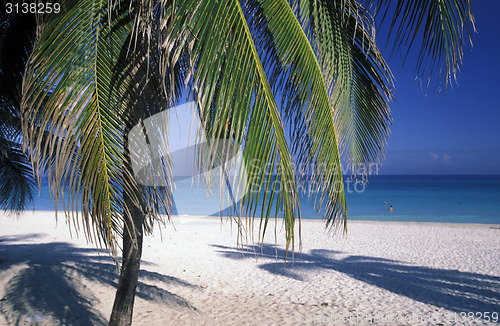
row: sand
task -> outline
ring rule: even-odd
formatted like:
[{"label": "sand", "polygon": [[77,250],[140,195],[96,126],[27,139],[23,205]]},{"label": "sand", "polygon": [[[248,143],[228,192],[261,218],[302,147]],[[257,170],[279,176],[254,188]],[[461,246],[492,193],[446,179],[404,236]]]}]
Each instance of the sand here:
[{"label": "sand", "polygon": [[[285,267],[284,262],[283,232],[278,224],[276,247],[273,227],[269,228],[263,248],[242,244],[243,250],[237,246],[237,229],[234,223],[221,223],[219,219],[199,217],[175,217],[172,222],[145,239],[142,267],[134,311],[133,325],[355,325],[387,325],[486,324],[500,313],[500,225],[372,222],[350,221],[347,237],[326,234],[322,221],[302,220],[302,250],[289,257]],[[18,219],[0,214],[0,325],[59,325],[104,325],[110,316],[118,276],[112,259],[102,250],[98,252],[93,244],[88,244],[83,236],[72,238],[65,223],[61,219],[56,226],[53,212],[29,212]]]}]

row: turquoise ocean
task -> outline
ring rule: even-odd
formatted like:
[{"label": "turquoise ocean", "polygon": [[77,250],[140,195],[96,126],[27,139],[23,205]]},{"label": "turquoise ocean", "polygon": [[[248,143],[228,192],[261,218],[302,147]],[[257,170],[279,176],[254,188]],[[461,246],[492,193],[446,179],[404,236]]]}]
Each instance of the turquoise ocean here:
[{"label": "turquoise ocean", "polygon": [[[463,223],[500,224],[500,176],[480,176],[474,175],[466,176],[462,175],[458,176],[390,176],[377,175],[369,177],[367,184],[358,183],[355,187],[353,181],[349,181],[349,177],[344,178],[351,184],[345,186],[349,220],[355,220],[430,222]],[[189,179],[177,182],[174,194],[174,215],[211,215],[218,216],[220,212],[220,200],[214,196],[208,196],[204,186],[193,184]],[[34,204],[26,209],[45,210],[54,210],[54,205],[50,198],[47,180],[43,180],[40,195],[35,198]],[[312,202],[308,200],[305,193],[300,199],[302,217],[308,219],[322,219],[322,214],[317,213]],[[388,210],[390,206],[394,207],[392,213]]]}]

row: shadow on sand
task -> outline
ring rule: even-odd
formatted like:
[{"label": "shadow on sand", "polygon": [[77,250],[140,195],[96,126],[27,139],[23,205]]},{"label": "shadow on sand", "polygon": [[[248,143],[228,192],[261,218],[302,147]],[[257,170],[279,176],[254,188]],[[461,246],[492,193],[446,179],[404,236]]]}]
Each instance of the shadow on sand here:
[{"label": "shadow on sand", "polygon": [[[3,289],[4,296],[0,300],[0,311],[13,325],[24,324],[26,317],[36,313],[48,316],[62,325],[106,325],[108,316],[102,316],[95,309],[100,303],[86,286],[89,282],[103,284],[116,289],[118,278],[116,266],[111,258],[106,254],[99,256],[96,249],[78,248],[69,243],[57,242],[33,244],[18,243],[24,241],[39,238],[43,234],[32,234],[20,236],[8,236],[0,237],[0,273],[11,279]],[[193,309],[186,300],[157,286],[143,283],[147,281],[165,286],[175,284],[183,286],[193,287],[193,285],[178,279],[142,269],[136,295],[146,300],[159,301],[167,305],[171,305]],[[143,266],[149,264],[143,261]]]},{"label": "shadow on sand", "polygon": [[[301,280],[306,273],[298,272],[325,269],[341,272],[353,278],[392,292],[424,303],[433,305],[457,312],[500,312],[500,277],[459,271],[411,265],[404,262],[373,257],[346,255],[345,253],[327,250],[312,250],[308,253],[295,253],[293,263],[285,265],[285,250],[265,243],[262,247],[251,246],[247,247],[249,253],[242,252],[238,248],[214,245],[225,257],[233,259],[246,259],[255,257],[254,253],[257,253],[257,257],[272,258],[274,262],[260,264],[258,267],[271,273]],[[287,262],[291,262],[291,254],[289,253]]]}]

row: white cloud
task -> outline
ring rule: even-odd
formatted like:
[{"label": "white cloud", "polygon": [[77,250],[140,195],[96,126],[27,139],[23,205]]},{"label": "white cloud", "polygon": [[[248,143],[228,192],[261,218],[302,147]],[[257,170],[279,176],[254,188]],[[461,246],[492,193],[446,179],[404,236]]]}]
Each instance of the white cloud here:
[{"label": "white cloud", "polygon": [[440,158],[439,154],[435,154],[437,153],[430,152],[430,154],[432,158],[433,161],[437,163],[438,162]]},{"label": "white cloud", "polygon": [[431,158],[434,163],[440,164],[448,166],[454,166],[458,164],[458,163],[454,161],[448,153],[437,154],[433,152],[430,152]]}]

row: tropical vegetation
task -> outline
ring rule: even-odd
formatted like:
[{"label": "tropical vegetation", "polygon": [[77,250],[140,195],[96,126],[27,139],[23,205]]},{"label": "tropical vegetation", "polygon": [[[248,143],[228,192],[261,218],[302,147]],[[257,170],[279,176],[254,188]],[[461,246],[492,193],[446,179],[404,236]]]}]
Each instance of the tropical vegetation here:
[{"label": "tropical vegetation", "polygon": [[[0,164],[0,206],[20,211],[31,197],[32,177],[48,176],[54,199],[62,203],[68,222],[116,256],[122,252],[121,272],[110,325],[131,325],[135,289],[139,275],[143,236],[152,230],[153,222],[167,219],[171,211],[171,186],[143,186],[134,178],[127,135],[136,124],[189,98],[196,102],[201,125],[211,142],[224,137],[242,145],[245,159],[250,161],[248,189],[234,216],[263,216],[258,220],[262,236],[271,218],[282,217],[286,232],[287,250],[293,250],[300,213],[295,166],[313,166],[311,180],[320,190],[315,200],[324,208],[324,217],[328,227],[346,226],[347,210],[342,184],[342,162],[352,165],[382,162],[390,130],[391,116],[388,104],[393,95],[394,77],[378,46],[380,38],[394,54],[416,59],[416,72],[425,81],[436,81],[437,88],[451,84],[462,60],[463,47],[475,29],[469,0],[337,0],[203,0],[181,1],[157,0],[64,0],[59,13],[31,14],[2,12],[0,43],[0,103],[1,107]],[[161,164],[167,172],[171,168],[167,154]],[[166,185],[172,185],[173,181],[166,172]],[[229,145],[222,153],[229,155]]]}]

